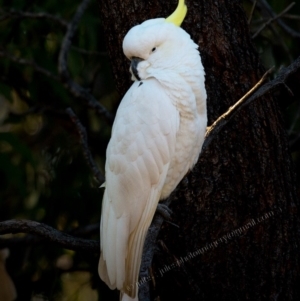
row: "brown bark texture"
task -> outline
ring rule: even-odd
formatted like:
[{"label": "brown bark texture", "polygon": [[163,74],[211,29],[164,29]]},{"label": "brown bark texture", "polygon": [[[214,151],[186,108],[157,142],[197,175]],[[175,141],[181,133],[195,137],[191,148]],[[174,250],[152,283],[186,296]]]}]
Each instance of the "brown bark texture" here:
[{"label": "brown bark texture", "polygon": [[[181,183],[171,205],[173,213],[172,220],[178,227],[164,222],[157,243],[157,248],[152,267],[152,274],[155,280],[151,282],[153,298],[159,296],[161,300],[232,300],[300,300],[299,286],[299,235],[298,198],[294,174],[286,136],[277,100],[269,94],[243,108],[219,134],[201,156],[196,166]],[[206,82],[209,125],[257,83],[264,72],[257,53],[252,44],[246,16],[239,0],[198,1],[187,0],[188,14],[182,26],[198,44],[206,74]],[[118,89],[121,95],[130,87],[129,64],[122,52],[122,41],[126,33],[131,27],[148,19],[168,16],[176,8],[177,0],[168,2],[160,0],[147,1],[125,0],[100,0],[99,4],[102,21],[105,29],[107,46],[112,63]],[[286,97],[283,92],[279,97]]]}]

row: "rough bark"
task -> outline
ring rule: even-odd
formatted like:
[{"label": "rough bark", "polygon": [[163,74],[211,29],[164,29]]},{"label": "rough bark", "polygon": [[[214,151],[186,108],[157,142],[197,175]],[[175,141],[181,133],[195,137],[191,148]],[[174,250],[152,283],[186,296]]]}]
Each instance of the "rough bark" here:
[{"label": "rough bark", "polygon": [[[299,236],[298,199],[295,180],[285,132],[277,101],[270,93],[242,109],[219,134],[217,139],[202,154],[197,165],[181,184],[171,205],[173,212],[172,222],[180,228],[164,223],[158,241],[158,250],[153,263],[153,273],[155,280],[153,287],[153,296],[160,296],[160,300],[300,300],[300,294],[297,285],[299,281]],[[203,62],[206,72],[206,87],[208,95],[208,116],[210,124],[222,114],[252,87],[260,78],[264,71],[260,63],[258,55],[252,44],[245,14],[239,1],[235,0],[219,1],[187,1],[188,15],[182,26],[199,45]],[[176,0],[167,3],[163,1],[133,1],[99,0],[102,21],[106,31],[107,45],[112,61],[118,89],[122,95],[130,85],[128,69],[128,63],[122,53],[122,40],[127,31],[134,25],[150,18],[168,16],[176,6]]]}]

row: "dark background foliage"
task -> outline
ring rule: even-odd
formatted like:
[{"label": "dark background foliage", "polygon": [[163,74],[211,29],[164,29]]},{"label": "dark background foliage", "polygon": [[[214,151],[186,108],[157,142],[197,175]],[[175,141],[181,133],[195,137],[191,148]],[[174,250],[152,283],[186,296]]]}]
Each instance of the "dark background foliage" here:
[{"label": "dark background foliage", "polygon": [[[98,223],[100,217],[102,192],[84,157],[77,130],[64,109],[71,107],[87,131],[89,148],[100,170],[104,169],[106,146],[110,137],[111,123],[67,90],[58,74],[58,59],[67,24],[72,18],[80,2],[76,1],[50,1],[0,0],[0,7],[0,220],[17,219],[28,219],[45,223],[57,229],[65,231]],[[96,273],[98,256],[88,256],[84,253],[69,251],[48,243],[38,242],[33,243],[23,242],[11,247],[7,267],[16,285],[18,293],[18,300],[37,300],[37,296],[52,300],[97,300],[104,286],[100,282]],[[68,66],[71,78],[78,84],[86,89],[114,115],[122,95],[115,90],[110,61],[107,55],[97,3],[92,1],[82,16],[68,55]],[[289,65],[299,55],[300,43],[300,2],[296,4],[283,14],[281,19],[299,35],[294,36],[282,28],[277,19],[273,20],[257,4],[252,16],[253,1],[243,1],[247,16],[251,17],[250,27],[254,42],[266,69],[275,66],[276,73],[281,67]],[[296,171],[300,172],[300,114],[299,95],[294,95],[280,101]],[[273,0],[268,2],[274,12],[280,15],[292,2],[284,0]],[[38,13],[43,12],[57,17],[57,21],[48,17],[39,18],[22,14],[25,12]],[[98,239],[98,230],[89,233],[89,238]],[[44,74],[38,71],[37,65],[44,69]],[[18,238],[22,239],[25,235],[19,234]],[[6,234],[5,238],[13,237]]]}]

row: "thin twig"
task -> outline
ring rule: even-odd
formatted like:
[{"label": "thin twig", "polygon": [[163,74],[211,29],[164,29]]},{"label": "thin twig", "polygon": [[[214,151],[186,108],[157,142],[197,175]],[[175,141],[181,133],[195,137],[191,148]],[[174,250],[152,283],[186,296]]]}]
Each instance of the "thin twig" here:
[{"label": "thin twig", "polygon": [[38,13],[30,12],[17,11],[15,10],[5,11],[1,9],[0,11],[3,15],[0,17],[0,21],[7,20],[5,19],[12,18],[23,18],[42,19],[48,19],[57,23],[64,27],[67,27],[68,25],[67,21],[61,18],[47,13],[41,12]]},{"label": "thin twig", "polygon": [[[283,35],[280,35],[277,28],[279,26],[275,26],[275,24],[271,23],[270,26],[270,28],[273,33],[276,37],[276,39],[281,45],[283,50],[284,50],[288,57],[291,64],[293,62],[293,58],[287,46],[285,41],[282,36]],[[256,25],[265,26],[267,22],[268,22],[270,18],[261,18],[261,19],[253,21],[253,23],[256,23]],[[253,2],[253,6],[254,8],[257,4],[257,0],[251,2]],[[282,17],[286,16],[286,14],[285,13]],[[274,14],[275,16],[275,13]]]},{"label": "thin twig", "polygon": [[258,90],[258,89],[269,75],[269,74],[273,72],[274,68],[273,66],[272,68],[267,71],[253,88],[251,89],[241,98],[223,114],[217,118],[211,126],[207,128],[207,130],[205,136],[205,142],[216,130],[216,128],[219,128],[224,126],[237,112],[239,108],[254,92]]},{"label": "thin twig", "polygon": [[298,15],[289,14],[285,14],[283,17],[283,18],[295,20],[300,20],[300,16]]},{"label": "thin twig", "polygon": [[295,5],[295,2],[292,3],[287,7],[279,14],[271,18],[258,29],[255,34],[252,35],[252,39],[253,39],[258,36],[261,31],[267,26],[273,22],[278,19],[288,11]]},{"label": "thin twig", "polygon": [[[296,38],[300,38],[300,33],[289,27],[283,20],[279,18],[279,19],[276,20],[277,24],[291,36]],[[264,0],[260,0],[258,3],[259,6],[261,10],[265,11],[270,16],[273,18],[276,17],[276,14],[272,9],[268,2]]]},{"label": "thin twig", "polygon": [[28,233],[37,235],[48,241],[50,241],[59,245],[64,248],[72,250],[92,252],[99,253],[99,241],[84,239],[72,236],[66,233],[61,232],[45,224],[33,221],[27,220],[8,220],[6,221],[0,222],[0,235],[7,234]]},{"label": "thin twig", "polygon": [[250,26],[252,19],[253,15],[257,2],[257,0],[255,0],[251,9],[250,14],[248,19],[248,23]]},{"label": "thin twig", "polygon": [[62,44],[59,55],[58,64],[58,69],[61,79],[68,90],[71,94],[77,98],[84,100],[88,105],[90,107],[96,110],[99,115],[104,115],[107,120],[111,122],[113,121],[113,117],[107,110],[107,109],[96,100],[93,95],[90,94],[88,90],[85,89],[72,80],[68,70],[67,63],[68,54],[70,50],[72,44],[72,40],[75,34],[81,18],[90,1],[91,0],[83,0],[81,4],[79,5],[75,14],[72,20],[68,25],[67,31],[63,39]]},{"label": "thin twig", "polygon": [[71,108],[66,108],[66,112],[70,117],[70,118],[75,125],[77,129],[77,131],[80,137],[80,143],[81,143],[84,155],[85,158],[94,175],[98,181],[99,184],[102,184],[104,181],[104,177],[103,175],[98,168],[93,158],[88,146],[87,139],[87,134],[85,129],[78,118],[77,117],[74,112]]},{"label": "thin twig", "polygon": [[90,1],[91,0],[83,0],[80,5],[79,5],[75,14],[73,18],[69,24],[68,25],[67,31],[64,37],[62,42],[62,46],[60,51],[59,56],[58,66],[59,72],[64,79],[68,80],[70,76],[68,71],[67,62],[68,54],[72,44],[72,40],[77,30],[80,20]]},{"label": "thin twig", "polygon": [[0,57],[6,58],[9,59],[9,60],[19,64],[32,67],[34,70],[48,77],[57,81],[60,81],[60,78],[54,74],[49,71],[50,70],[45,69],[37,64],[36,62],[30,60],[26,60],[26,59],[13,56],[4,51],[0,50]]}]

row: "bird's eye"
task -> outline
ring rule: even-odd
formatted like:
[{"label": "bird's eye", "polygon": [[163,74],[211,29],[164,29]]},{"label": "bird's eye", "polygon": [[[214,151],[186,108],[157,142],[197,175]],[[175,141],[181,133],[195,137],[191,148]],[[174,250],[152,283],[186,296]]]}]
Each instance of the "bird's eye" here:
[{"label": "bird's eye", "polygon": [[152,52],[155,52],[156,48],[155,46],[152,50]]}]

